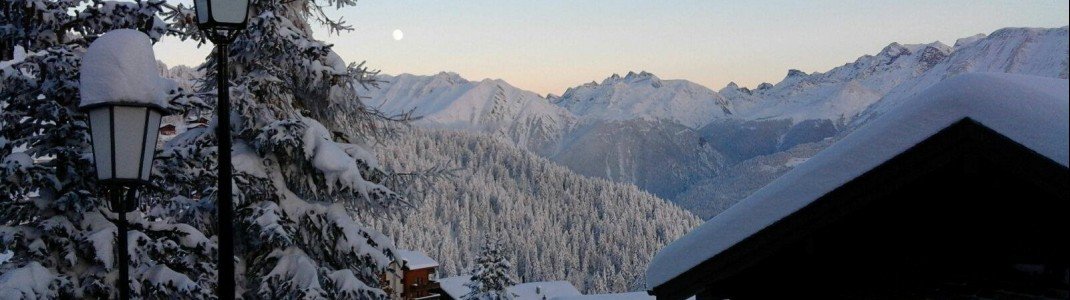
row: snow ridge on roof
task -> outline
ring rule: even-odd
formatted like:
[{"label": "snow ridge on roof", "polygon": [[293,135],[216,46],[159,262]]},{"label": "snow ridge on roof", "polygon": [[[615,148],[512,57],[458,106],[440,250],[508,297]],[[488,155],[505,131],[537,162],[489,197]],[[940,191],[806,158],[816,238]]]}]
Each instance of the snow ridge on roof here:
[{"label": "snow ridge on roof", "polygon": [[[508,291],[514,294],[514,299],[518,300],[533,299],[531,300],[552,299],[559,297],[579,296],[582,295],[577,288],[567,281],[546,281],[542,282],[531,282],[518,284],[507,288]],[[464,285],[470,282],[471,275],[462,275],[452,277],[437,279],[441,287],[448,295],[457,299],[469,293],[469,288]]]},{"label": "snow ridge on roof", "polygon": [[561,296],[576,296],[581,295],[577,288],[567,281],[546,281],[544,282],[531,282],[518,284],[507,288],[507,290],[515,295],[514,299],[518,300],[531,299],[550,299]]},{"label": "snow ridge on roof", "polygon": [[451,277],[436,279],[439,283],[442,290],[447,294],[455,299],[459,299],[461,297],[465,295],[469,292],[469,288],[464,285],[470,281],[471,275],[460,275]]},{"label": "snow ridge on roof", "polygon": [[404,266],[411,270],[430,268],[437,267],[439,266],[438,262],[419,251],[407,250],[399,250],[397,252],[397,258],[405,262]]},{"label": "snow ridge on roof", "polygon": [[552,300],[652,300],[657,299],[653,296],[649,296],[646,292],[629,292],[627,293],[599,294],[567,296],[563,296],[552,298]]},{"label": "snow ridge on roof", "polygon": [[684,273],[777,221],[806,206],[816,199],[901,153],[950,125],[965,118],[969,118],[1064,166],[1068,166],[1070,142],[1070,88],[1067,80],[1033,76],[987,73],[969,73],[945,80],[854,132],[732,207],[661,250],[653,259],[647,271],[648,286],[657,287]]}]

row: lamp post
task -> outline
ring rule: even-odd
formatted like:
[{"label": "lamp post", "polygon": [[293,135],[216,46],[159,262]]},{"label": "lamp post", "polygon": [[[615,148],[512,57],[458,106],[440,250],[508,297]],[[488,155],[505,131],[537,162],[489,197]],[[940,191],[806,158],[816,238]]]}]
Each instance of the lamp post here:
[{"label": "lamp post", "polygon": [[219,299],[225,300],[234,299],[235,290],[233,213],[230,114],[228,74],[228,49],[236,34],[246,26],[249,4],[249,0],[194,0],[198,26],[216,46],[217,86],[217,116],[216,133],[218,140],[218,179],[217,196],[218,256],[218,274],[217,295]]},{"label": "lamp post", "polygon": [[[125,300],[130,298],[129,277],[129,263],[126,214],[137,206],[136,188],[148,184],[164,107],[159,95],[160,81],[155,68],[155,59],[152,52],[150,39],[140,31],[126,29],[108,32],[93,42],[85,53],[80,71],[81,99],[80,108],[88,114],[94,161],[98,182],[107,188],[111,209],[118,215],[117,222],[119,289],[119,298]],[[123,191],[127,198],[123,200]]]}]

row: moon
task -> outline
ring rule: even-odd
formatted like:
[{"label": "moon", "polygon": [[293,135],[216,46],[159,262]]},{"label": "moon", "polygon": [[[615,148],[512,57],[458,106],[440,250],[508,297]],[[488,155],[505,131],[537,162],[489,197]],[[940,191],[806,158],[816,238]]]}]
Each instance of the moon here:
[{"label": "moon", "polygon": [[396,40],[402,40],[404,36],[403,32],[399,29],[395,29],[392,34],[395,41]]}]

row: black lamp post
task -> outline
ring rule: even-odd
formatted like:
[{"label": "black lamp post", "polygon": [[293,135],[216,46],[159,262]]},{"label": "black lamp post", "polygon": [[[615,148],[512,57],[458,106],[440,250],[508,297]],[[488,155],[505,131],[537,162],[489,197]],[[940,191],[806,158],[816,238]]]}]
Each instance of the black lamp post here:
[{"label": "black lamp post", "polygon": [[249,0],[195,0],[195,7],[198,26],[216,46],[217,86],[217,115],[216,134],[218,138],[218,161],[219,165],[217,194],[218,244],[218,275],[217,297],[224,300],[234,299],[235,286],[233,213],[231,147],[229,90],[227,66],[229,46],[238,32],[246,27]]},{"label": "black lamp post", "polygon": [[[117,102],[86,106],[82,107],[89,113],[91,135],[98,182],[107,188],[112,211],[118,214],[117,235],[119,247],[118,260],[120,299],[129,299],[129,258],[126,214],[137,207],[136,188],[148,183],[163,111],[161,107],[138,103],[129,103]],[[127,200],[121,199],[125,191]]]},{"label": "black lamp post", "polygon": [[[81,69],[81,109],[88,114],[94,161],[98,182],[107,188],[111,209],[119,216],[117,221],[119,288],[119,298],[125,300],[130,298],[129,277],[129,263],[126,214],[137,206],[136,188],[148,184],[162,116],[164,109],[154,94],[158,89],[158,76],[154,68],[155,62],[149,38],[142,33],[134,30],[117,30],[105,34],[92,43],[83,58]],[[125,191],[127,200],[121,199]]]}]

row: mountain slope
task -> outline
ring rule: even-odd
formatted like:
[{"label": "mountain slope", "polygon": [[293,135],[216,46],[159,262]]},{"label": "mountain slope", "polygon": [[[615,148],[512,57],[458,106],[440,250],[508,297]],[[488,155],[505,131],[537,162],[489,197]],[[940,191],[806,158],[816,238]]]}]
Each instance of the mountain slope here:
[{"label": "mountain slope", "polygon": [[367,218],[375,227],[396,240],[399,247],[423,250],[442,264],[441,275],[450,276],[467,272],[485,232],[496,231],[503,233],[508,255],[522,281],[567,280],[586,292],[630,291],[655,251],[699,224],[700,219],[679,207],[629,185],[579,175],[508,143],[485,135],[432,129],[401,130],[399,136],[383,141],[378,155],[399,170],[423,170],[437,166],[457,169],[452,177],[432,178],[427,192],[416,210],[393,220]]},{"label": "mountain slope", "polygon": [[415,115],[423,118],[416,123],[431,127],[447,128],[488,133],[508,139],[519,145],[537,148],[544,147],[557,140],[573,121],[572,116],[566,111],[549,103],[546,99],[534,93],[516,88],[501,80],[486,79],[478,82],[469,81],[454,73],[443,72],[432,76],[423,76],[404,74],[396,76],[382,75],[377,79],[384,81],[378,89],[369,89],[365,96],[369,97],[366,104],[384,111],[398,113],[410,111]]},{"label": "mountain slope", "polygon": [[589,120],[566,134],[565,139],[558,143],[554,153],[539,153],[555,162],[568,167],[579,174],[633,184],[653,194],[671,199],[681,192],[690,184],[716,175],[719,170],[721,154],[707,144],[705,140],[695,130],[671,121],[633,119],[629,120]]}]

